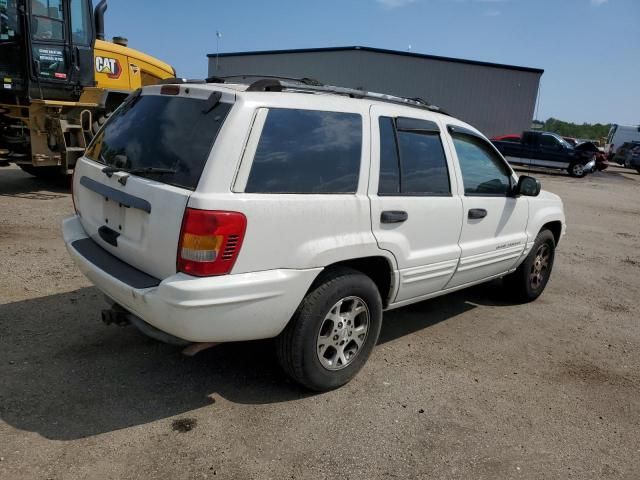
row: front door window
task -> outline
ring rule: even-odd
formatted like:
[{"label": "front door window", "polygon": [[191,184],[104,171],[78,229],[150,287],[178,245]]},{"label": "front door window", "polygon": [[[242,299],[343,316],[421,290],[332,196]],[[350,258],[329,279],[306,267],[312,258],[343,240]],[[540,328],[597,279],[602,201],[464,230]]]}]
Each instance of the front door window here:
[{"label": "front door window", "polygon": [[32,0],[31,5],[31,10],[32,20],[31,25],[33,40],[43,40],[64,41],[64,22],[62,0]]}]

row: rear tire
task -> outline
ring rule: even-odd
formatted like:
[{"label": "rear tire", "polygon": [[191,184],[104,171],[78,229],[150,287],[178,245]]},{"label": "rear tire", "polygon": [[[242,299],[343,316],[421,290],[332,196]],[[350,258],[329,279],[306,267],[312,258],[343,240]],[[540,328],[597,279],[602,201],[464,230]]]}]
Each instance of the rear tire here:
[{"label": "rear tire", "polygon": [[306,388],[317,391],[328,391],[339,387],[350,381],[364,365],[377,342],[382,321],[382,302],[378,288],[369,277],[355,270],[347,268],[339,268],[322,273],[319,279],[315,282],[285,329],[276,340],[277,355],[281,366],[288,375]]},{"label": "rear tire", "polygon": [[545,229],[539,232],[532,249],[522,264],[518,267],[516,271],[504,278],[504,283],[513,299],[517,301],[526,303],[537,299],[543,292],[549,280],[553,267],[555,256],[555,239],[551,231]]}]

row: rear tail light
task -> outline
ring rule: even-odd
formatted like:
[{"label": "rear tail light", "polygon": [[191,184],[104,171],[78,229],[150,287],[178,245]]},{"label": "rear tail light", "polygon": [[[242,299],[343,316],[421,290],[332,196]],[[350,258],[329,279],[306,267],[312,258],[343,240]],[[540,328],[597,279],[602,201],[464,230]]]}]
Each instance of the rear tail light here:
[{"label": "rear tail light", "polygon": [[178,248],[177,261],[177,270],[190,275],[199,276],[210,276],[228,274],[231,270],[238,256],[245,234],[247,221],[245,216],[241,213],[235,212],[202,210],[187,208],[184,215]]}]

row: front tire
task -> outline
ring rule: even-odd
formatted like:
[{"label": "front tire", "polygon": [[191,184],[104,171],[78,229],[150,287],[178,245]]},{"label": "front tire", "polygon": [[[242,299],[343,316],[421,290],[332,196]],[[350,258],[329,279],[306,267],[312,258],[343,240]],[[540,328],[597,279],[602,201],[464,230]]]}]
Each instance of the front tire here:
[{"label": "front tire", "polygon": [[297,382],[309,389],[317,391],[325,391],[337,388],[349,382],[365,364],[377,342],[382,322],[382,303],[379,290],[373,281],[367,276],[355,270],[347,268],[340,268],[323,273],[311,288],[286,328],[276,340],[277,353],[279,361],[285,372]]},{"label": "front tire", "polygon": [[568,168],[568,172],[570,176],[577,178],[581,178],[585,176],[586,174],[585,170],[583,165],[579,163],[574,163]]},{"label": "front tire", "polygon": [[514,299],[514,300],[526,303],[536,300],[543,292],[549,280],[553,266],[555,257],[555,239],[551,231],[545,229],[538,233],[532,249],[522,264],[518,267],[516,271],[504,278],[504,282]]}]

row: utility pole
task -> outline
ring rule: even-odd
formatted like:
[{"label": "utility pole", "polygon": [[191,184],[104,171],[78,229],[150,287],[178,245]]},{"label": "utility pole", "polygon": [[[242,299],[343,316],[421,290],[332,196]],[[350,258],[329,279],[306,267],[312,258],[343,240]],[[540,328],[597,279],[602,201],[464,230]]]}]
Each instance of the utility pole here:
[{"label": "utility pole", "polygon": [[219,69],[219,46],[220,40],[222,37],[222,32],[218,31],[216,31],[216,65],[215,70],[216,74],[218,73]]}]

